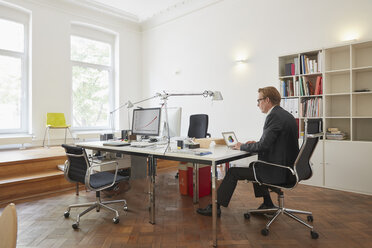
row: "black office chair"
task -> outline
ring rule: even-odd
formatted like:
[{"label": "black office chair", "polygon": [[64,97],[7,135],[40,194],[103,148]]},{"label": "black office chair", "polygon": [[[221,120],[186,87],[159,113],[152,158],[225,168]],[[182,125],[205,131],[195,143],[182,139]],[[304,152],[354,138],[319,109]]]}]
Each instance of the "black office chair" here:
[{"label": "black office chair", "polygon": [[[249,219],[251,213],[264,214],[273,214],[273,216],[267,224],[265,228],[261,230],[261,234],[265,236],[269,235],[269,227],[276,219],[281,214],[285,214],[302,224],[311,229],[311,236],[314,240],[318,238],[318,233],[314,231],[313,227],[295,215],[293,214],[303,214],[307,215],[307,220],[312,223],[313,219],[313,216],[311,212],[304,211],[285,208],[284,205],[284,194],[282,189],[294,189],[300,181],[309,179],[312,175],[312,164],[310,159],[322,134],[321,132],[317,134],[307,134],[307,137],[300,150],[297,158],[293,166],[293,169],[283,165],[275,164],[262,161],[253,161],[253,166],[254,174],[256,181],[253,183],[257,183],[269,186],[274,192],[278,193],[278,202],[279,206],[269,209],[253,209],[244,214],[245,219]],[[273,183],[268,175],[260,172],[260,169],[265,167],[272,167],[276,169],[280,168],[287,171],[287,178],[283,179],[283,183]]]},{"label": "black office chair", "polygon": [[[208,127],[208,123],[209,119],[207,114],[194,114],[196,115],[192,115],[191,114],[189,123],[188,136],[190,138],[202,138],[211,137],[211,136],[208,132],[207,134]],[[177,172],[175,176],[175,178],[178,178],[179,177],[179,173]]]},{"label": "black office chair", "polygon": [[188,137],[193,138],[202,138],[211,137],[211,136],[208,132],[207,134],[208,126],[208,115],[206,114],[196,114],[190,116],[190,120],[188,133]]},{"label": "black office chair", "polygon": [[[74,183],[84,183],[89,190],[96,192],[96,201],[87,203],[70,205],[64,214],[65,218],[69,218],[71,208],[84,207],[90,207],[79,214],[78,213],[76,222],[71,226],[75,229],[79,228],[80,217],[81,217],[95,208],[98,213],[101,207],[108,210],[115,212],[115,217],[112,219],[115,224],[119,223],[119,216],[118,211],[105,205],[107,204],[120,203],[124,203],[123,209],[127,211],[127,205],[126,200],[101,201],[100,191],[111,187],[117,183],[125,180],[129,180],[129,177],[118,175],[118,164],[116,161],[112,161],[104,163],[94,164],[93,157],[90,162],[84,148],[77,147],[64,144],[61,146],[65,149],[68,160],[65,163],[65,168],[64,175],[67,180]],[[116,164],[116,169],[114,173],[104,171],[95,173],[93,167],[109,165],[107,164]]]}]

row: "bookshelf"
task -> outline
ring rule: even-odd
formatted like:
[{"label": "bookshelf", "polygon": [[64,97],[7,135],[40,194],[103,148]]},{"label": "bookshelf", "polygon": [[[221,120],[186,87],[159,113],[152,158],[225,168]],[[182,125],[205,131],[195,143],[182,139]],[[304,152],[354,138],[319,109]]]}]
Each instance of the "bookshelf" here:
[{"label": "bookshelf", "polygon": [[281,106],[294,115],[295,118],[298,119],[299,127],[299,134],[303,133],[305,128],[304,122],[305,118],[323,118],[323,87],[321,87],[323,75],[323,50],[314,50],[308,52],[288,55],[279,57],[279,70],[280,90],[282,97],[282,101]]},{"label": "bookshelf", "polygon": [[[355,43],[350,44],[283,56],[279,57],[279,69],[280,91],[285,103],[288,98],[298,102],[289,104],[296,106],[298,114],[294,116],[299,119],[299,133],[304,132],[304,118],[322,118],[325,132],[330,128],[338,128],[341,132],[345,134],[345,138],[338,141],[372,141],[372,96],[372,40],[367,42]],[[320,86],[322,88],[317,92],[301,92],[301,86],[307,87],[307,82],[315,90],[318,78],[322,78]],[[291,112],[295,112],[294,110],[285,108]],[[326,134],[325,139],[329,138]]]},{"label": "bookshelf", "polygon": [[[367,194],[372,195],[372,181],[369,177],[372,173],[372,167],[370,162],[372,159],[372,41],[366,42],[352,43],[336,47],[332,47],[287,55],[279,57],[279,87],[282,98],[281,105],[297,118],[299,125],[299,133],[304,132],[304,123],[306,118],[321,118],[323,122],[323,128],[324,132],[331,128],[336,128],[346,135],[336,138],[329,134],[324,136],[324,139],[319,142],[312,158],[314,173],[313,177],[305,182],[306,184]],[[296,84],[302,82],[303,86],[308,86],[304,82],[309,82],[312,87],[316,86],[318,77],[322,78],[320,85],[322,89],[316,94],[304,94],[297,88]],[[316,71],[307,72],[302,69],[302,56],[317,63]],[[308,103],[318,101],[318,105],[314,105],[310,109],[319,111],[314,115],[309,115],[302,110],[304,101]],[[303,142],[300,136],[299,143]]]}]

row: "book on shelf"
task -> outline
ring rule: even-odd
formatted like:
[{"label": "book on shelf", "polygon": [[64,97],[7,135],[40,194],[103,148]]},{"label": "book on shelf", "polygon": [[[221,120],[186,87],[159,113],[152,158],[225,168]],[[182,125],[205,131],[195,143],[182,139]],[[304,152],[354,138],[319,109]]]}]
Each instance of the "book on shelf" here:
[{"label": "book on shelf", "polygon": [[295,75],[296,75],[300,74],[299,65],[299,57],[295,58],[294,59],[294,63],[295,71]]},{"label": "book on shelf", "polygon": [[317,57],[317,72],[321,72],[322,70],[323,62],[322,62],[323,60],[322,51],[319,51]]},{"label": "book on shelf", "polygon": [[313,98],[309,99],[302,99],[300,105],[300,116],[303,117],[321,117],[322,115],[323,110],[322,109],[322,98]]},{"label": "book on shelf", "polygon": [[317,76],[315,88],[314,95],[318,95],[322,94],[321,91],[322,93],[321,88],[321,84],[322,78],[321,76]]},{"label": "book on shelf", "polygon": [[320,50],[316,56],[315,60],[310,58],[306,55],[300,55],[300,60],[301,66],[300,64],[301,70],[301,74],[308,74],[321,72],[322,64],[322,54]]},{"label": "book on shelf", "polygon": [[314,88],[312,83],[309,79],[309,81],[307,81],[307,84],[306,82],[308,89],[308,94],[310,95],[314,95]]},{"label": "book on shelf", "polygon": [[326,132],[326,139],[331,140],[343,140],[347,138],[347,137],[346,133],[341,132],[339,133],[334,133]]},{"label": "book on shelf", "polygon": [[298,106],[298,99],[296,98],[289,98],[291,99],[286,98],[284,99],[282,99],[280,103],[280,106],[288,112],[292,114],[295,117],[293,118],[297,118],[299,117]]},{"label": "book on shelf", "polygon": [[331,140],[343,140],[348,138],[348,137],[347,133],[340,130],[336,127],[329,127],[328,129],[327,127],[326,138],[326,139]]},{"label": "book on shelf", "polygon": [[300,87],[299,91],[299,95],[302,96],[304,95],[303,82],[302,77],[299,77],[299,89]]},{"label": "book on shelf", "polygon": [[[293,74],[292,73],[292,64],[294,67],[294,64],[292,63],[288,63],[286,64],[285,65],[285,76],[286,76],[295,75]],[[294,74],[294,71],[293,72]]]}]

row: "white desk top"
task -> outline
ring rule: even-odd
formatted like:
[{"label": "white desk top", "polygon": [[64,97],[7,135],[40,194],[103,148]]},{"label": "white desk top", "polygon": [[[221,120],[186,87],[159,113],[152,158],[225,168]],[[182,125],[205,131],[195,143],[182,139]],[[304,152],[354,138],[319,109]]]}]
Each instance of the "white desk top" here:
[{"label": "white desk top", "polygon": [[[131,154],[146,155],[153,155],[158,157],[171,158],[178,158],[191,159],[203,161],[208,162],[215,162],[238,157],[242,158],[251,156],[253,154],[243,151],[237,150],[233,150],[223,145],[219,145],[213,146],[208,149],[187,149],[177,150],[175,142],[170,144],[171,150],[165,152],[167,145],[156,145],[148,147],[141,148],[137,147],[125,146],[104,146],[102,141],[97,141],[93,142],[88,142],[78,143],[75,145],[88,149],[93,149],[127,153]],[[201,152],[206,152],[208,151],[213,153],[206,155],[197,155],[192,153]]]}]

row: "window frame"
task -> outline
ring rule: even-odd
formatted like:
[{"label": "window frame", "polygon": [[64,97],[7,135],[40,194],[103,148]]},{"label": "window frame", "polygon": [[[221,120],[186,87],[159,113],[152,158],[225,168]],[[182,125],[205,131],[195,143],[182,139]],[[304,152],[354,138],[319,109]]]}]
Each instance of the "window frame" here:
[{"label": "window frame", "polygon": [[30,69],[29,65],[30,55],[30,39],[31,35],[30,33],[31,15],[28,11],[21,9],[17,9],[12,7],[8,7],[0,4],[0,19],[21,24],[22,24],[24,28],[24,32],[23,43],[24,47],[23,52],[20,52],[2,49],[0,47],[0,55],[18,59],[22,60],[21,61],[21,90],[20,113],[20,128],[4,129],[0,129],[0,134],[28,134],[30,131],[30,110],[31,112],[30,103],[30,82],[29,73]]},{"label": "window frame", "polygon": [[[71,39],[73,36],[100,42],[106,43],[110,45],[110,65],[104,65],[85,62],[73,60],[71,58],[71,46],[70,49],[71,77],[71,121],[71,129],[75,131],[88,131],[111,130],[111,121],[112,116],[110,114],[111,110],[114,109],[115,103],[115,52],[116,38],[115,34],[108,32],[104,31],[100,28],[89,26],[82,24],[72,24],[72,31],[70,35],[70,46],[71,44]],[[74,106],[73,97],[73,76],[72,72],[74,66],[77,66],[86,68],[90,68],[102,71],[108,71],[109,99],[108,103],[109,107],[107,125],[103,126],[89,127],[78,127],[73,125],[74,112],[73,110]]]}]

